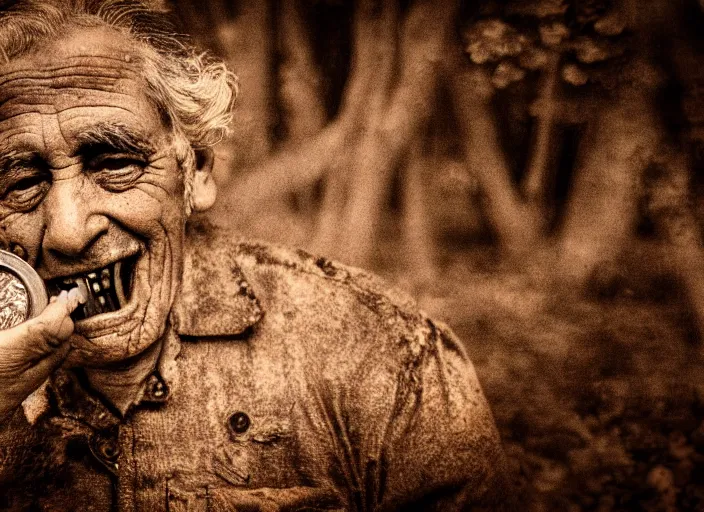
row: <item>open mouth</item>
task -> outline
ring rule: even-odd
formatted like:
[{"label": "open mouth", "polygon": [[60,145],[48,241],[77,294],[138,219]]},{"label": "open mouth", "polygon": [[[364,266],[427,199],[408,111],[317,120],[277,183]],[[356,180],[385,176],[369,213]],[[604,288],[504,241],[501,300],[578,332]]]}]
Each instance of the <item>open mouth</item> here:
[{"label": "open mouth", "polygon": [[75,321],[106,313],[117,311],[126,306],[131,298],[134,272],[137,260],[137,254],[130,257],[111,263],[104,267],[92,270],[82,274],[60,277],[46,281],[47,292],[50,297],[58,295],[63,290],[69,291],[77,286],[86,299],[85,304],[80,304],[71,316]]}]

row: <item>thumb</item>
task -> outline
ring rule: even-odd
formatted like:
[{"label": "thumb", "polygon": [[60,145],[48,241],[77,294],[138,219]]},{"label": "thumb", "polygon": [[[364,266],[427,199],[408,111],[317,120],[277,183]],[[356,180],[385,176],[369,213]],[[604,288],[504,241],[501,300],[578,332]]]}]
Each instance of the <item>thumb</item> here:
[{"label": "thumb", "polygon": [[68,355],[71,344],[66,342],[73,332],[74,326],[69,314],[78,306],[78,299],[75,293],[62,292],[57,298],[53,299],[40,315],[8,330],[0,331],[0,419],[16,407],[39,386]]},{"label": "thumb", "polygon": [[53,299],[41,314],[13,328],[0,332],[0,349],[7,354],[11,353],[23,363],[40,359],[52,353],[70,337],[74,329],[74,325],[70,315],[76,308],[78,304],[78,298],[73,294],[63,291],[60,295]]}]

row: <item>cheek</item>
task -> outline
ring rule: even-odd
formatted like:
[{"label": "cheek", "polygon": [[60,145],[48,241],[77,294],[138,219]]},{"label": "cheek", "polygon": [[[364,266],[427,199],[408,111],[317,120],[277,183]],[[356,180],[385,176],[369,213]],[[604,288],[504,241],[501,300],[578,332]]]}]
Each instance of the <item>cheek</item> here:
[{"label": "cheek", "polygon": [[177,168],[156,169],[145,174],[134,188],[118,194],[111,194],[106,198],[107,214],[130,230],[147,237],[158,236],[165,231],[169,233],[175,230],[181,230],[182,226],[185,221],[184,188],[183,180]]},{"label": "cheek", "polygon": [[180,231],[185,220],[184,203],[182,194],[169,197],[155,197],[136,188],[110,198],[106,210],[106,214],[126,229],[146,238],[161,238],[165,233],[168,237],[175,231]]},{"label": "cheek", "polygon": [[43,231],[43,218],[39,211],[37,210],[31,212],[22,214],[16,213],[4,216],[0,216],[0,238],[5,239],[0,241],[12,244],[19,244],[26,252],[28,261],[31,265],[35,265],[40,249]]}]

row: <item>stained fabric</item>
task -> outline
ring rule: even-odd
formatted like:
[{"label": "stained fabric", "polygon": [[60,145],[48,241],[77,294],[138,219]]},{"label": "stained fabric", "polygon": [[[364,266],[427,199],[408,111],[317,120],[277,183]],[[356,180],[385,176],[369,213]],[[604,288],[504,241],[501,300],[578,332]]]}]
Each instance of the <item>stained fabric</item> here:
[{"label": "stained fabric", "polygon": [[45,407],[30,424],[20,408],[0,432],[0,510],[186,510],[292,511],[297,510],[460,510],[483,506],[494,510],[507,493],[503,456],[492,417],[470,363],[460,343],[446,326],[431,321],[404,296],[366,273],[300,252],[247,241],[234,241],[206,226],[190,228],[184,291],[173,311],[172,324],[159,363],[145,383],[139,400],[123,417],[91,392],[79,371],[58,370],[46,388]]}]

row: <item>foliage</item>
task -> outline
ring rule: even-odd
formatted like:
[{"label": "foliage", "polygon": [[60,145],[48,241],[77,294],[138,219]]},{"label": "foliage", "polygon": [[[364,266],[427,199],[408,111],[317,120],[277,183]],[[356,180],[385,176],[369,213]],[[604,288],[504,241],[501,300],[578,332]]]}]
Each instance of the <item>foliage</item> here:
[{"label": "foliage", "polygon": [[623,35],[625,26],[622,15],[612,1],[547,0],[537,1],[515,0],[507,2],[487,2],[477,15],[465,28],[466,51],[472,62],[490,67],[492,71],[492,82],[497,89],[504,89],[513,83],[523,80],[529,73],[547,70],[553,53],[560,58],[559,73],[563,82],[572,86],[579,87],[591,83],[613,88],[619,65],[623,64],[627,38]]}]

